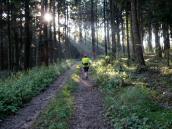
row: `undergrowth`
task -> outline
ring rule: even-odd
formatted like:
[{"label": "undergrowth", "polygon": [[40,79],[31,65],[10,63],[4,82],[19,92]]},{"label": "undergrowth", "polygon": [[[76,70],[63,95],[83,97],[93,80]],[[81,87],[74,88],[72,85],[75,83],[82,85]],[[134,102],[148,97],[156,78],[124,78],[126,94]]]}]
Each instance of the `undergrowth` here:
[{"label": "undergrowth", "polygon": [[55,78],[62,74],[65,70],[71,66],[72,62],[70,61],[63,61],[62,63],[58,64],[51,65],[48,67],[43,66],[34,68],[26,72],[20,72],[16,74],[11,76],[8,78],[4,80],[0,80],[0,117],[1,119],[12,113],[15,113],[18,109],[22,107],[23,104],[31,100],[31,98],[37,95],[38,94],[47,87],[49,86],[49,84],[53,82]]},{"label": "undergrowth", "polygon": [[105,97],[104,98],[105,103],[106,107],[106,115],[109,119],[114,127],[114,128],[119,129],[171,129],[172,127],[172,111],[165,109],[162,108],[152,99],[158,94],[154,91],[153,91],[146,86],[146,83],[141,82],[138,80],[132,80],[131,73],[135,71],[137,69],[134,67],[127,67],[124,62],[120,61],[117,61],[109,62],[109,58],[105,58],[97,61],[93,64],[94,72],[95,73],[93,73],[97,80],[97,82],[100,86],[100,88]]},{"label": "undergrowth", "polygon": [[73,74],[70,80],[58,94],[55,98],[56,99],[52,100],[48,106],[43,112],[40,116],[36,123],[34,124],[33,128],[36,129],[69,129],[69,121],[72,115],[73,115],[74,109],[74,97],[72,93],[76,90],[78,84],[79,77],[77,74]]}]

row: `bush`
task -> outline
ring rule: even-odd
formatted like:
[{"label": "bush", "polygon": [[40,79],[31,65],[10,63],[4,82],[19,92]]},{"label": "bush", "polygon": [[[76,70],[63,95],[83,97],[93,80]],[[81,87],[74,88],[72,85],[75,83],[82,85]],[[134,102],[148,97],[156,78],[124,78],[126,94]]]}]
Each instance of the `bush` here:
[{"label": "bush", "polygon": [[43,67],[37,67],[30,70],[26,72],[20,72],[15,75],[13,75],[5,80],[0,80],[0,118],[4,118],[3,117],[12,113],[14,113],[25,103],[29,101],[33,97],[40,93],[43,90],[57,77],[67,69],[71,64],[71,62],[69,61],[65,61],[59,64],[50,65],[49,67],[41,66]]},{"label": "bush", "polygon": [[[96,75],[97,81],[97,82],[100,86],[100,88],[105,97],[104,97],[106,108],[106,115],[110,120],[114,126],[114,128],[121,129],[171,129],[172,127],[172,111],[161,108],[158,104],[154,102],[152,97],[153,95],[153,91],[152,91],[148,88],[147,88],[145,84],[139,83],[139,80],[133,80],[131,76],[129,78],[130,72],[125,66],[124,68],[125,65],[118,61],[116,61],[109,65],[104,65],[104,63],[103,59],[94,63],[93,67],[94,69],[94,75]],[[137,81],[134,83],[129,83],[129,85],[125,86],[124,87],[125,83],[120,83],[126,80],[132,82]],[[122,71],[119,69],[123,69]]]}]

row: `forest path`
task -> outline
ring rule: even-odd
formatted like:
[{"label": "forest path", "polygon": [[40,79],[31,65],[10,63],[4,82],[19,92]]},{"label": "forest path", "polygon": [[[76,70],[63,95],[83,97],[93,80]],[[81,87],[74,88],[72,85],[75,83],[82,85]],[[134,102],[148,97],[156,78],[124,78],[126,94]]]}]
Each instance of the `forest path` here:
[{"label": "forest path", "polygon": [[57,93],[64,85],[69,79],[71,75],[74,71],[76,67],[76,65],[73,65],[70,70],[68,70],[62,75],[51,85],[42,93],[34,98],[33,98],[31,102],[27,104],[13,116],[11,116],[0,123],[0,129],[29,129],[32,125],[41,112],[56,95]]},{"label": "forest path", "polygon": [[95,84],[95,81],[91,79],[85,80],[81,78],[80,80],[80,84],[77,90],[74,95],[75,95],[75,112],[73,117],[71,120],[70,129],[113,129],[106,123],[108,123],[105,118],[103,114],[104,114],[104,109],[103,105],[102,96]]}]

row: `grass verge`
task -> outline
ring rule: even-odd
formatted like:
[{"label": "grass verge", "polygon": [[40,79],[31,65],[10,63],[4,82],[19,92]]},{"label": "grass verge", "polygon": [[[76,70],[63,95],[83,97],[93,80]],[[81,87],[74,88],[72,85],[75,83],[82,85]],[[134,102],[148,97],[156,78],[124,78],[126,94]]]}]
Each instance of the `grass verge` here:
[{"label": "grass verge", "polygon": [[56,99],[52,100],[48,106],[42,113],[38,119],[35,123],[33,127],[33,129],[69,129],[69,121],[72,115],[73,115],[74,109],[74,97],[72,93],[76,90],[78,84],[79,78],[80,77],[76,74],[73,74],[70,80],[66,83],[64,87],[58,94],[55,98]]},{"label": "grass verge", "polygon": [[50,65],[49,67],[41,66],[43,67],[37,67],[30,70],[26,72],[20,72],[16,74],[11,76],[8,78],[4,80],[0,80],[0,119],[2,119],[8,115],[14,113],[20,108],[21,108],[23,104],[31,100],[32,98],[33,97],[40,93],[42,90],[46,89],[49,85],[50,84],[68,68],[72,65],[72,61],[64,61],[59,64]]},{"label": "grass verge", "polygon": [[159,106],[154,100],[154,96],[156,96],[156,92],[151,90],[147,87],[145,83],[141,82],[139,81],[141,80],[133,80],[130,73],[135,70],[136,70],[136,68],[126,67],[127,66],[120,61],[112,62],[110,63],[112,64],[107,63],[106,59],[100,59],[93,64],[94,71],[94,75],[96,78],[101,90],[104,95],[104,99],[106,107],[106,115],[109,119],[114,127],[114,128],[119,129],[171,129],[172,127],[172,111],[170,110],[164,109]]}]

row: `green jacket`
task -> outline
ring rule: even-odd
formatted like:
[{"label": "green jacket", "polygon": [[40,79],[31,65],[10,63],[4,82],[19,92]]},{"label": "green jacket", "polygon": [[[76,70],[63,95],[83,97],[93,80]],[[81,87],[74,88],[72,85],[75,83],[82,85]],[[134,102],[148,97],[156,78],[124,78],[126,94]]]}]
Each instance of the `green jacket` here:
[{"label": "green jacket", "polygon": [[82,63],[84,67],[89,67],[90,63],[91,63],[91,59],[88,57],[83,57],[82,59]]}]

